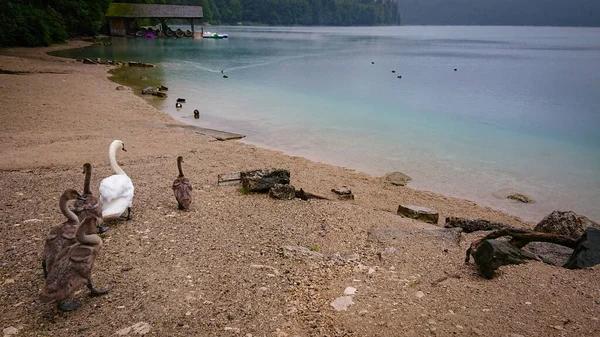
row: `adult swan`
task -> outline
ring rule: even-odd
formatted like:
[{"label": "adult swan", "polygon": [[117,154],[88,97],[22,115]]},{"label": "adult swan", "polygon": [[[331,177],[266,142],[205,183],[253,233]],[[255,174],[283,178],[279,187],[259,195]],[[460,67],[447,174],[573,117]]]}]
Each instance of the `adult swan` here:
[{"label": "adult swan", "polygon": [[102,214],[103,218],[111,218],[120,217],[127,209],[127,216],[122,219],[131,220],[131,207],[134,194],[134,187],[131,180],[119,166],[116,160],[116,153],[118,149],[126,150],[123,142],[119,140],[114,140],[109,147],[109,159],[112,169],[117,173],[104,179],[100,183],[99,193],[102,206]]}]

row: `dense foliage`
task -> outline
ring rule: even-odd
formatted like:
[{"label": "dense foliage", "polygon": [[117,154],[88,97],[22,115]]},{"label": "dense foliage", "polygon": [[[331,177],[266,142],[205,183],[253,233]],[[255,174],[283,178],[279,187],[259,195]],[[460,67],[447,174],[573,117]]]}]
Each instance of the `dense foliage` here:
[{"label": "dense foliage", "polygon": [[400,19],[396,1],[390,0],[166,0],[170,4],[197,5],[203,6],[205,21],[212,23],[228,23],[233,24],[239,22],[260,23],[274,25],[341,25],[345,26],[354,25],[392,25],[399,24]]},{"label": "dense foliage", "polygon": [[0,46],[44,46],[61,42],[69,35],[89,35],[96,34],[104,22],[104,14],[111,0],[0,0]]}]

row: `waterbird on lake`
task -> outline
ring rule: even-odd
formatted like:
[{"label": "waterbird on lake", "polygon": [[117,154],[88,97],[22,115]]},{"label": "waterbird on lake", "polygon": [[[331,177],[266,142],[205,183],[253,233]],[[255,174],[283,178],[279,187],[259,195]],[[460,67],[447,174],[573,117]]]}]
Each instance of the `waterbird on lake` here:
[{"label": "waterbird on lake", "polygon": [[372,61],[371,64],[375,64],[376,63]]},{"label": "waterbird on lake", "polygon": [[393,70],[390,72],[394,73],[397,71]]},{"label": "waterbird on lake", "polygon": [[457,71],[457,68],[454,68],[454,71]]},{"label": "waterbird on lake", "polygon": [[183,98],[177,98],[177,102],[180,103],[184,103],[187,101]]},{"label": "waterbird on lake", "polygon": [[176,108],[179,109],[183,108],[182,107],[182,104],[178,102],[176,104]]},{"label": "waterbird on lake", "polygon": [[228,78],[228,76],[227,75],[223,75],[223,78]]},{"label": "waterbird on lake", "polygon": [[400,75],[398,75],[397,78],[400,79],[403,77]]},{"label": "waterbird on lake", "polygon": [[199,119],[199,110],[195,109],[193,113],[194,114],[194,118],[197,119]]}]

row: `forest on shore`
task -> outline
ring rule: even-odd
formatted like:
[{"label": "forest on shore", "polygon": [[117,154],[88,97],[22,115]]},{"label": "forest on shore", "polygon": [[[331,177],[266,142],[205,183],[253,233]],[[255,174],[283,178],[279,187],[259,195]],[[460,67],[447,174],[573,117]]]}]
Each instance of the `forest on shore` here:
[{"label": "forest on shore", "polygon": [[[204,21],[213,24],[241,24],[294,25],[329,25],[344,26],[359,25],[364,26],[401,24],[396,0],[130,0],[128,1],[113,1],[125,3],[144,3],[186,5],[199,5],[203,7]],[[1,0],[0,5],[0,47],[11,46],[43,46],[63,42],[67,37],[78,36],[91,36],[101,33],[108,33],[108,26],[104,16],[111,0]]]}]

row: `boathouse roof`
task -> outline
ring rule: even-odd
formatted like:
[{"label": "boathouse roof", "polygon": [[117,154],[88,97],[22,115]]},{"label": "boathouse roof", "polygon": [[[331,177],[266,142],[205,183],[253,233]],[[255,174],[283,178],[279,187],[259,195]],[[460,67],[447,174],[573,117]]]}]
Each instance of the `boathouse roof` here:
[{"label": "boathouse roof", "polygon": [[115,18],[119,17],[124,18],[203,18],[203,10],[201,6],[168,5],[158,4],[144,4],[122,3],[111,3],[109,6],[105,16]]}]

